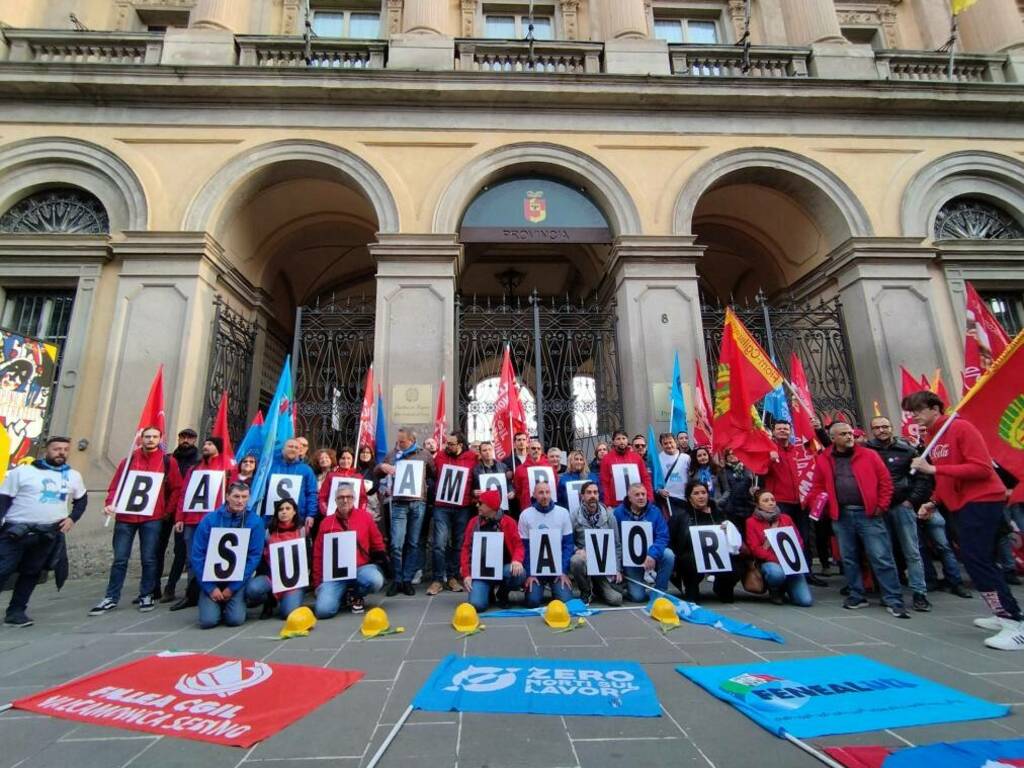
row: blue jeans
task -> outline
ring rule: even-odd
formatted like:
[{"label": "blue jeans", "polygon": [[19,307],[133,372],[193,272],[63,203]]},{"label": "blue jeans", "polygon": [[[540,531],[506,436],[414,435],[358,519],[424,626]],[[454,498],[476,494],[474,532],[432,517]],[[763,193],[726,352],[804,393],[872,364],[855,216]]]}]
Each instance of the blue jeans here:
[{"label": "blue jeans", "polygon": [[958,562],[948,539],[946,531],[946,522],[941,513],[936,510],[928,519],[919,523],[919,531],[925,535],[919,537],[919,541],[924,569],[927,577],[938,580],[930,557],[925,547],[926,539],[931,541],[941,560],[945,579],[951,587],[961,586],[963,582]]},{"label": "blue jeans", "polygon": [[420,567],[419,560],[421,548],[421,535],[426,506],[424,501],[395,501],[391,502],[390,553],[395,581],[400,583],[411,582],[416,570]]},{"label": "blue jeans", "polygon": [[351,579],[339,581],[323,582],[316,590],[316,598],[314,612],[318,619],[330,618],[339,613],[346,591],[354,585],[358,596],[362,597],[381,590],[384,582],[384,577],[377,565],[369,564],[358,567],[355,579]]},{"label": "blue jeans", "polygon": [[141,597],[153,594],[157,586],[159,576],[158,572],[157,551],[162,525],[162,519],[156,519],[141,523],[128,523],[115,520],[112,542],[113,546],[113,558],[105,596],[115,602],[119,602],[135,537],[137,532],[140,540],[140,556],[142,567],[139,595]]},{"label": "blue jeans", "polygon": [[[246,586],[245,593],[246,603],[250,606],[262,606],[272,594],[272,583],[270,577],[265,575],[259,575],[253,577]],[[288,615],[302,604],[304,589],[295,589],[283,593],[277,597],[277,613],[281,618],[286,619]]]},{"label": "blue jeans", "polygon": [[804,574],[786,576],[779,564],[771,562],[762,562],[761,569],[766,586],[771,590],[780,590],[788,594],[792,605],[800,607],[810,607],[813,603],[813,598]]},{"label": "blue jeans", "polygon": [[201,629],[208,629],[218,626],[222,621],[226,626],[233,627],[241,626],[246,621],[246,593],[248,584],[244,584],[238,592],[233,593],[231,598],[226,602],[218,603],[212,600],[206,592],[201,589],[198,604],[199,624]]},{"label": "blue jeans", "polygon": [[[662,592],[667,591],[669,582],[675,563],[675,555],[672,549],[666,547],[656,563],[656,576],[654,586]],[[649,595],[649,590],[630,581],[626,581],[627,597],[631,602],[647,602]],[[624,576],[643,583],[644,572],[643,568],[635,567],[623,567]]]},{"label": "blue jeans", "polygon": [[917,519],[916,510],[904,504],[899,504],[891,507],[888,514],[887,521],[892,533],[898,540],[906,562],[907,577],[909,586],[914,593],[926,594],[927,590],[923,564],[918,539]]},{"label": "blue jeans", "polygon": [[504,566],[502,580],[493,580],[473,579],[467,600],[479,612],[486,611],[489,606],[494,589],[500,586],[507,590],[521,589],[526,575],[512,576],[510,564]]},{"label": "blue jeans", "polygon": [[882,595],[882,602],[890,607],[903,608],[902,591],[895,565],[888,531],[883,516],[868,517],[863,507],[847,506],[841,508],[839,520],[833,526],[839,542],[844,572],[850,592],[849,597],[855,600],[865,599],[861,568],[861,547],[862,543]]},{"label": "blue jeans", "polygon": [[433,535],[432,548],[433,580],[444,583],[449,577],[460,579],[459,556],[461,552],[464,534],[471,514],[471,507],[448,507],[435,505],[433,512]]},{"label": "blue jeans", "polygon": [[545,587],[549,587],[551,592],[552,598],[567,602],[573,598],[572,589],[561,584],[558,577],[542,577],[537,579],[537,583],[525,592],[525,605],[529,608],[534,608],[540,606],[542,601]]}]

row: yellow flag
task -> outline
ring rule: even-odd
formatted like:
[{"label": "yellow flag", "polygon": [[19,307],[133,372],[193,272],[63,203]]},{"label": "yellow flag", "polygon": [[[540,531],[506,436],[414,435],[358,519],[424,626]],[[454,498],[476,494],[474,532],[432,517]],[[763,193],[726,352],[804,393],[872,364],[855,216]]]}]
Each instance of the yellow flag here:
[{"label": "yellow flag", "polygon": [[978,0],[951,0],[951,6],[953,15],[957,15],[966,10],[975,4]]}]

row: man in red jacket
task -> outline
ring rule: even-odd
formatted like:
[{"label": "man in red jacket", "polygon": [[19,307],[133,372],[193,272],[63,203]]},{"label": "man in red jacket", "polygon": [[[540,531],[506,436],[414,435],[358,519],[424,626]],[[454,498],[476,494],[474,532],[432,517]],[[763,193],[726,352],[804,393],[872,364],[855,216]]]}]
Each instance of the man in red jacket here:
[{"label": "man in red jacket", "polygon": [[[913,470],[934,476],[935,486],[931,500],[921,506],[917,516],[926,520],[940,504],[957,517],[961,557],[974,584],[991,609],[994,616],[976,619],[975,626],[998,633],[984,641],[987,647],[1002,650],[1024,650],[1024,616],[994,558],[1003,520],[1007,491],[993,468],[991,456],[979,431],[964,419],[953,419],[932,447],[928,458],[916,457],[911,464]],[[950,419],[944,415],[944,404],[938,396],[928,391],[919,391],[904,398],[901,407],[912,414],[914,422],[931,436],[937,436]]]},{"label": "man in red jacket", "polygon": [[[466,437],[458,431],[446,435],[444,450],[439,450],[435,457],[436,482],[433,515],[433,538],[432,545],[433,581],[427,589],[427,596],[436,596],[446,586],[453,592],[463,591],[459,575],[458,561],[462,548],[462,536],[473,510],[472,503],[472,471],[479,458],[474,451],[467,449]],[[446,471],[449,466],[455,469]]]},{"label": "man in red jacket", "polygon": [[[533,466],[550,466],[543,451],[543,447],[539,439],[531,438],[527,443],[527,458],[515,468],[513,479],[513,489],[521,510],[524,510],[532,504],[529,488],[529,480],[526,469]],[[557,474],[554,482],[557,486]]]},{"label": "man in red jacket", "polygon": [[[504,603],[510,590],[522,588],[525,578],[523,563],[525,552],[516,521],[511,516],[501,513],[502,496],[499,490],[482,491],[479,496],[479,514],[471,519],[466,527],[462,541],[461,558],[461,568],[463,583],[468,594],[468,600],[478,612],[483,612],[489,607],[494,589],[497,588],[499,604]],[[471,579],[472,567],[471,562],[474,534],[478,532],[499,532],[503,534],[503,558],[501,579],[495,580]]]},{"label": "man in red jacket", "polygon": [[164,516],[175,514],[178,497],[181,491],[182,480],[177,462],[159,445],[163,434],[156,427],[148,427],[141,434],[141,447],[133,452],[128,463],[121,461],[110,483],[105,502],[104,515],[115,518],[113,537],[113,558],[105,597],[88,612],[90,616],[102,615],[117,607],[126,575],[136,533],[139,537],[142,568],[138,605],[140,612],[152,611],[155,607],[154,593],[161,575],[157,572],[157,549]]},{"label": "man in red jacket", "polygon": [[877,452],[856,443],[852,425],[837,420],[830,428],[831,447],[818,457],[810,497],[823,492],[827,494],[829,511],[839,543],[849,594],[842,608],[853,610],[868,607],[861,572],[860,552],[863,547],[883,595],[882,601],[891,615],[903,619],[911,618],[904,607],[902,590],[895,564],[885,518],[893,493],[893,483],[887,468]]},{"label": "man in red jacket", "polygon": [[[629,486],[636,482],[645,486],[648,500],[655,498],[649,472],[643,458],[630,447],[628,434],[618,429],[613,435],[612,448],[601,460],[599,473],[600,487],[603,491],[605,505],[613,509],[627,499]],[[636,470],[630,470],[628,476],[624,470],[614,468],[618,465],[632,465]]]}]

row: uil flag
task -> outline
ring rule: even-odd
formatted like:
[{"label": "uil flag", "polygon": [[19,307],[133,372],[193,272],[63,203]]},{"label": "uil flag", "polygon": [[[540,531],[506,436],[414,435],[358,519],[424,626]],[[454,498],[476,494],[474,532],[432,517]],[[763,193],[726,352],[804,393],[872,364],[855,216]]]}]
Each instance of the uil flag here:
[{"label": "uil flag", "polygon": [[355,448],[357,458],[361,446],[370,446],[375,452],[376,433],[375,429],[376,409],[374,397],[374,386],[373,365],[371,364],[367,371],[363,398],[361,408]]},{"label": "uil flag", "polygon": [[963,392],[966,394],[984,372],[992,365],[992,361],[1001,355],[1010,342],[1005,331],[993,315],[969,281],[966,285],[966,326],[963,383]]},{"label": "uil flag", "polygon": [[692,441],[695,446],[712,446],[712,431],[711,420],[712,410],[708,390],[701,371],[700,363],[695,360],[696,382],[695,405],[695,424],[693,428]]},{"label": "uil flag", "polygon": [[264,435],[263,434],[264,418],[262,410],[258,410],[257,414],[242,440],[235,455],[242,458],[251,455],[258,458],[262,447]]},{"label": "uil flag", "polygon": [[512,455],[514,434],[526,431],[526,421],[525,412],[520,399],[511,362],[509,346],[506,345],[503,357],[492,425],[492,435],[496,457],[501,461]]},{"label": "uil flag", "polygon": [[442,376],[435,413],[433,437],[439,448],[445,444],[446,423],[446,379]]},{"label": "uil flag", "polygon": [[249,510],[259,509],[264,499],[273,459],[280,454],[285,442],[294,436],[293,396],[290,355],[286,359],[276,388],[274,397],[269,407],[267,417],[262,429],[263,441],[259,454],[257,470],[251,485],[252,491],[249,501]]},{"label": "uil flag", "polygon": [[222,442],[223,448],[218,457],[221,469],[228,469],[235,466],[235,460],[227,421],[228,401],[228,393],[225,389],[221,396],[211,435],[220,438]]},{"label": "uil flag", "polygon": [[375,450],[375,457],[378,464],[383,461],[388,451],[387,432],[385,412],[382,393],[380,385],[378,383],[377,406]]},{"label": "uil flag", "polygon": [[[919,429],[912,419],[912,414],[906,411],[902,411],[901,433],[912,445],[918,445],[920,441]],[[900,366],[901,378],[901,400],[922,389],[918,381],[902,366]]]},{"label": "uil flag", "polygon": [[[686,413],[686,406],[684,397],[678,352],[674,356],[673,373],[670,395],[671,409],[670,431],[675,435],[681,432],[689,432]],[[652,451],[655,444],[651,444]]]}]

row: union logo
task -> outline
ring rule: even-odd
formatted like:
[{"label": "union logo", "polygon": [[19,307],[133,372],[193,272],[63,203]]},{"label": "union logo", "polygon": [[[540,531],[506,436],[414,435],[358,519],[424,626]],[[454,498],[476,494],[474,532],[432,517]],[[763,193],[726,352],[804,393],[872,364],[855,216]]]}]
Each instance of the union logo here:
[{"label": "union logo", "polygon": [[714,396],[715,400],[714,405],[714,413],[715,417],[720,417],[729,411],[730,407],[730,396],[729,389],[730,375],[729,366],[721,362],[718,367],[716,386]]},{"label": "union logo", "polygon": [[243,665],[243,660],[234,660],[204,669],[194,675],[182,675],[175,687],[181,693],[200,696],[215,695],[224,698],[264,682],[271,677],[273,670],[269,665],[256,661]]},{"label": "union logo", "polygon": [[462,691],[476,693],[488,693],[504,689],[514,684],[519,668],[508,668],[484,666],[479,667],[471,665],[453,676],[451,685],[447,686],[444,690],[451,692]]},{"label": "union logo", "polygon": [[1011,401],[1001,416],[998,427],[998,433],[1001,439],[1017,450],[1024,450],[1024,394],[1021,394]]},{"label": "union logo", "polygon": [[523,206],[523,213],[526,221],[533,224],[538,224],[546,220],[547,216],[547,206],[543,191],[527,191]]}]

